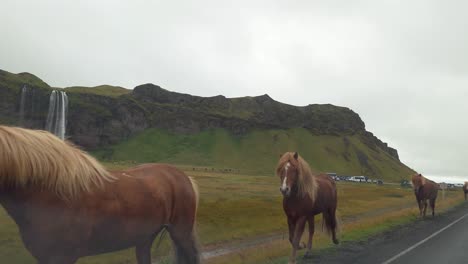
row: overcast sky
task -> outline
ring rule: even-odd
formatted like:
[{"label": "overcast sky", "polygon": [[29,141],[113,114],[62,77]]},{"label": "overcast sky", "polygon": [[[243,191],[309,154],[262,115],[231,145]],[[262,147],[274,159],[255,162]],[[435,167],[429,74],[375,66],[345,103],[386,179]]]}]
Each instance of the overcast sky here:
[{"label": "overcast sky", "polygon": [[277,101],[295,105],[305,105],[315,103],[330,103],[351,108],[361,116],[367,129],[398,150],[402,161],[422,174],[438,176],[468,176],[466,169],[468,162],[468,126],[466,118],[468,111],[468,1],[352,1],[348,0],[298,1],[192,1],[44,0],[2,0],[0,11],[0,68],[12,72],[31,72],[53,86],[62,87],[77,85],[91,86],[109,84],[132,88],[139,84],[151,82],[169,90],[203,96],[224,95],[229,97],[268,94]]}]

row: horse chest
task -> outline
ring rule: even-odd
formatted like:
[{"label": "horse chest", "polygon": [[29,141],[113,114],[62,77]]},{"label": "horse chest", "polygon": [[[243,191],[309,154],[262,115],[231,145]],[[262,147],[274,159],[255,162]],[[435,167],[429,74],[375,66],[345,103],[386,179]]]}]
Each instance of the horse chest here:
[{"label": "horse chest", "polygon": [[315,206],[313,202],[309,200],[309,201],[302,199],[303,200],[291,198],[285,198],[283,201],[283,207],[285,214],[292,218],[299,217],[305,215],[315,215],[321,213],[321,211],[319,207]]}]

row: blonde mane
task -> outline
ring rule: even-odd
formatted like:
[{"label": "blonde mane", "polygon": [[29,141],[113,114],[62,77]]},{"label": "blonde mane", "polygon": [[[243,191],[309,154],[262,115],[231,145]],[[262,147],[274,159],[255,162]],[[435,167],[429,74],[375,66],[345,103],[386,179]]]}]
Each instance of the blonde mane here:
[{"label": "blonde mane", "polygon": [[307,196],[313,201],[315,201],[318,189],[318,185],[310,167],[308,163],[299,155],[297,161],[294,157],[295,153],[291,152],[286,152],[280,159],[278,163],[276,171],[277,176],[288,161],[289,162],[297,166],[298,170],[298,178],[296,183],[298,188],[298,195],[303,197]]},{"label": "blonde mane", "polygon": [[437,185],[437,183],[425,177],[422,174],[416,173],[412,175],[412,183],[413,187],[418,187],[423,186],[427,184]]},{"label": "blonde mane", "polygon": [[90,192],[94,186],[102,187],[105,182],[113,181],[115,178],[100,164],[92,157],[74,146],[70,143],[61,140],[57,137],[46,131],[34,130],[4,126],[0,126],[0,188],[7,186],[16,188],[20,187],[35,186],[39,187],[43,189],[55,192],[60,196],[66,199],[71,199],[76,197],[83,191]]}]

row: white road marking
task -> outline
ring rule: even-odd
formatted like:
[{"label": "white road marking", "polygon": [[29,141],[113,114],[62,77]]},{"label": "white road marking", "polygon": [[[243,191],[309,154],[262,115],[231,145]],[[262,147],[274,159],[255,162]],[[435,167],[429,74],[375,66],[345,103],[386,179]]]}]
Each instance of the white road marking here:
[{"label": "white road marking", "polygon": [[410,247],[391,258],[384,262],[381,263],[384,264],[388,264],[392,262],[416,248],[447,229],[460,221],[467,216],[468,216],[468,213],[464,215],[451,223],[443,228],[437,231],[428,237],[424,239]]}]

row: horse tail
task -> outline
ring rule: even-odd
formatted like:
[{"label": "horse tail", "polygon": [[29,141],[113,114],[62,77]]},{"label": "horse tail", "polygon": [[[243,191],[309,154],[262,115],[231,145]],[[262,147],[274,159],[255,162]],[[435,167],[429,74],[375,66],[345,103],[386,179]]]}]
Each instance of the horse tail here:
[{"label": "horse tail", "polygon": [[332,239],[335,244],[338,244],[339,242],[336,236],[339,232],[341,224],[339,219],[336,214],[336,212],[324,212],[322,226],[326,228],[324,228],[326,232]]},{"label": "horse tail", "polygon": [[190,181],[192,188],[194,192],[195,204],[195,209],[193,212],[193,223],[185,222],[177,226],[173,226],[169,227],[169,232],[173,241],[175,248],[175,255],[177,264],[199,264],[201,256],[200,254],[199,243],[197,236],[196,225],[196,216],[198,208],[199,198],[199,191],[198,186],[194,179],[190,177],[188,177]]},{"label": "horse tail", "polygon": [[338,244],[339,242],[337,238],[337,233],[339,232],[340,228],[340,223],[339,219],[336,214],[337,200],[336,188],[334,188],[334,195],[335,199],[334,204],[324,211],[323,213],[322,228],[324,225],[327,234],[332,237],[333,242],[334,244]]},{"label": "horse tail", "polygon": [[198,185],[195,180],[191,177],[188,177],[192,186],[193,192],[194,190],[195,197],[195,201],[196,205],[195,210],[195,214],[198,210],[199,200],[199,190]]}]

